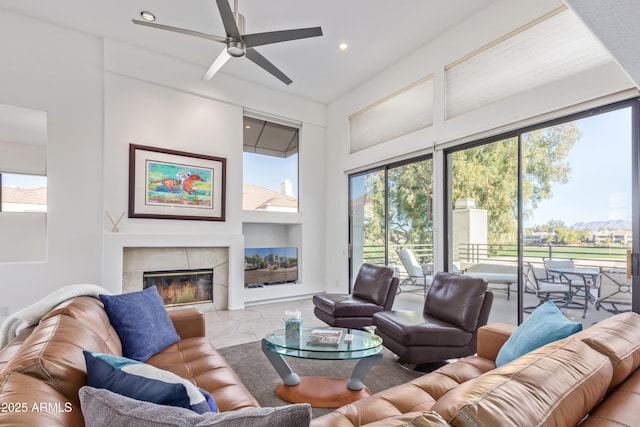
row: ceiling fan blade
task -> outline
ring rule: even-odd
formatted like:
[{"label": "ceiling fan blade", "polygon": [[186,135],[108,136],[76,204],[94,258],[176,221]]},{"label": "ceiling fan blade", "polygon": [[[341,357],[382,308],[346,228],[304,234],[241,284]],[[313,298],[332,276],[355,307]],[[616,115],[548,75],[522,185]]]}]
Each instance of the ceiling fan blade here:
[{"label": "ceiling fan blade", "polygon": [[235,19],[234,14],[227,0],[216,0],[219,12],[222,19],[225,30],[228,37],[233,39],[237,41],[241,40],[241,36]]},{"label": "ceiling fan blade", "polygon": [[132,19],[134,24],[142,25],[154,28],[171,31],[198,37],[223,43],[226,43],[226,38],[222,37],[199,32],[165,25],[144,21]]},{"label": "ceiling fan blade", "polygon": [[231,57],[228,53],[226,48],[222,50],[222,51],[216,59],[211,65],[205,73],[202,78],[202,80],[210,80],[220,69]]},{"label": "ceiling fan blade", "polygon": [[263,56],[254,49],[252,48],[246,48],[246,57],[267,71],[287,85],[291,84],[292,80],[288,77],[274,65]]},{"label": "ceiling fan blade", "polygon": [[296,29],[270,32],[247,34],[243,35],[242,38],[245,43],[246,47],[252,47],[274,43],[300,39],[321,36],[323,35],[321,27],[314,27],[310,28]]}]

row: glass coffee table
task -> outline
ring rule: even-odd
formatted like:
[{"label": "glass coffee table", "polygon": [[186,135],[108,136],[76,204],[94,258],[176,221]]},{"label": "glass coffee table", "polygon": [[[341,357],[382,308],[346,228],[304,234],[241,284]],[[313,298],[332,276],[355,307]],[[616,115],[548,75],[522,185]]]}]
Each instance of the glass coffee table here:
[{"label": "glass coffee table", "polygon": [[[318,328],[301,328],[300,338],[287,338],[284,329],[277,330],[267,335],[262,341],[262,350],[283,381],[276,389],[276,394],[284,400],[293,403],[309,403],[315,407],[333,408],[349,403],[371,394],[369,389],[363,383],[364,378],[372,366],[381,362],[383,355],[382,338],[369,332],[357,329],[320,327]],[[342,360],[358,360],[349,379],[343,379],[320,376],[298,376],[291,368],[283,356],[331,361]],[[314,344],[310,338],[312,331],[323,331],[342,332],[338,342],[331,344]],[[350,335],[351,340],[346,339]]]}]

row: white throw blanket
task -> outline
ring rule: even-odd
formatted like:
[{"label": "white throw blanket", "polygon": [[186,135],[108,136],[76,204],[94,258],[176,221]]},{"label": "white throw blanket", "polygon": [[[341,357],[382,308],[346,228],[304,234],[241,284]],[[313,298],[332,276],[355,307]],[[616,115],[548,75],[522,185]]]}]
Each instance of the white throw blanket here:
[{"label": "white throw blanket", "polygon": [[98,297],[99,294],[111,294],[111,292],[97,285],[89,284],[77,284],[63,287],[57,290],[35,303],[20,310],[9,317],[4,321],[0,327],[0,349],[4,348],[8,342],[25,329],[38,323],[42,317],[57,305],[71,298],[79,296],[89,296]]}]

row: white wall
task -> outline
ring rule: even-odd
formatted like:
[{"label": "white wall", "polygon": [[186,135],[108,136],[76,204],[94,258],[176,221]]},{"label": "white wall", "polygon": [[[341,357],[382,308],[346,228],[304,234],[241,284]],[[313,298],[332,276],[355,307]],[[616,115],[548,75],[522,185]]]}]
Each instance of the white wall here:
[{"label": "white wall", "polygon": [[[107,39],[105,43],[105,109],[104,192],[105,208],[114,218],[127,211],[128,195],[128,158],[130,143],[168,148],[226,158],[227,165],[226,186],[226,221],[222,222],[124,218],[119,226],[119,236],[109,236],[105,248],[104,282],[116,290],[120,289],[119,277],[112,271],[119,271],[118,259],[122,245],[145,240],[143,235],[165,236],[164,242],[169,245],[188,246],[196,241],[194,236],[203,237],[194,244],[201,245],[209,241],[230,247],[229,274],[229,308],[243,308],[244,303],[309,295],[324,289],[324,182],[317,179],[324,171],[324,155],[326,108],[322,105],[237,80],[223,74],[216,75],[211,81],[204,82],[199,79],[202,70],[198,67]],[[258,220],[242,211],[242,174],[243,144],[242,119],[244,109],[301,124],[300,141],[300,213],[290,216],[293,226],[281,225],[295,230],[290,240],[300,248],[301,268],[301,285],[290,288],[271,288],[268,295],[255,295],[244,289],[242,243],[273,230],[268,223],[288,224],[287,216],[263,214]],[[110,223],[105,218],[103,230],[110,235]],[[277,234],[270,245],[279,244]],[[155,240],[147,239],[150,245],[156,245]],[[242,228],[249,221],[251,226]]]},{"label": "white wall", "polygon": [[[122,264],[122,257],[116,253],[129,244],[156,246],[183,243],[185,235],[194,246],[230,245],[230,257],[237,258],[230,267],[230,281],[240,283],[235,295],[238,309],[243,305],[242,166],[242,115],[245,108],[273,117],[301,123],[301,171],[308,169],[311,175],[301,172],[300,185],[301,213],[297,222],[310,256],[316,256],[318,265],[304,270],[311,274],[305,293],[324,288],[324,182],[318,178],[324,171],[324,148],[327,106],[219,74],[209,82],[200,81],[202,70],[196,66],[114,41],[101,39],[0,10],[0,55],[3,64],[0,73],[0,103],[45,111],[48,119],[48,152],[47,165],[49,194],[47,262],[38,263],[0,263],[0,313],[13,312],[65,285],[73,283],[98,283],[115,292],[121,290],[121,278],[111,268]],[[119,234],[112,233],[105,211],[115,218],[128,209],[128,147],[131,142],[227,157],[227,197],[225,222],[122,219]],[[2,234],[0,244],[17,237]]]},{"label": "white wall", "polygon": [[[348,173],[401,159],[428,153],[434,153],[434,177],[441,177],[443,172],[443,147],[501,133],[521,126],[525,123],[530,124],[588,107],[580,104],[599,99],[595,104],[605,102],[603,98],[635,87],[632,81],[613,63],[603,66],[546,86],[521,93],[448,120],[445,113],[445,69],[447,65],[506,34],[563,5],[559,0],[546,0],[535,2],[523,0],[504,0],[496,2],[389,68],[379,73],[329,106],[329,121],[327,155],[332,161],[327,163],[327,202],[327,230],[337,230],[327,235],[326,251],[328,292],[346,292],[348,284]],[[349,155],[349,129],[348,116],[430,74],[434,74],[434,124],[430,127]],[[443,247],[446,231],[441,229],[444,215],[442,181],[437,179],[434,191],[434,222],[435,266],[441,270],[443,263],[443,253],[436,248]]]},{"label": "white wall", "polygon": [[[102,42],[97,38],[64,29],[0,10],[0,56],[2,63],[0,70],[0,103],[47,112],[48,156],[47,162],[49,211],[48,215],[48,240],[47,261],[31,263],[0,263],[0,305],[12,312],[64,285],[75,283],[99,283],[101,278],[102,236],[102,143],[103,63]],[[15,234],[0,234],[0,246],[24,237],[17,229]]]}]

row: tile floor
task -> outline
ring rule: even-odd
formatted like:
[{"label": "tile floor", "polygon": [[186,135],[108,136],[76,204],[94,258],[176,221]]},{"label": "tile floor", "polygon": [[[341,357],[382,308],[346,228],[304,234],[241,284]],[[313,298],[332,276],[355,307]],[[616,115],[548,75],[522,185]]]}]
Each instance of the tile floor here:
[{"label": "tile floor", "polygon": [[[205,312],[207,336],[216,349],[260,340],[265,335],[275,329],[283,327],[284,312],[299,309],[302,313],[304,327],[327,326],[314,316],[311,298],[299,300],[251,306],[241,310],[227,311],[229,310]],[[512,292],[511,299],[507,300],[505,292],[496,289],[489,322],[501,322],[511,324],[517,324],[516,311],[516,295]],[[422,293],[403,292],[395,298],[393,309],[401,309],[421,311],[423,306],[424,300]],[[585,328],[612,314],[602,311],[596,311],[593,306],[589,306],[586,318],[582,319],[582,310],[562,310],[568,318],[574,321],[582,321]],[[535,305],[537,301],[532,295],[525,294],[525,306]]]}]

